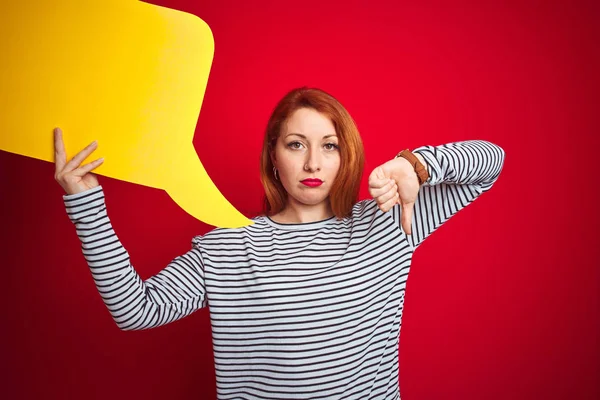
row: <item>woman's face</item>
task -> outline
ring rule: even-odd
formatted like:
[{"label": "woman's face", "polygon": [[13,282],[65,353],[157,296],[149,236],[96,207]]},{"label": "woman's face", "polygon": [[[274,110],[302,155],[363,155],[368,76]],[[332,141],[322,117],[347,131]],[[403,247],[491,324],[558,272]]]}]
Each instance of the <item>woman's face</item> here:
[{"label": "woman's face", "polygon": [[[334,126],[329,118],[313,109],[307,108],[302,108],[295,111],[283,125],[273,153],[271,154],[273,163],[277,170],[277,175],[288,194],[288,201],[306,205],[317,205],[328,200],[329,192],[338,172],[340,165],[339,143]],[[315,185],[306,179],[316,181]]]}]

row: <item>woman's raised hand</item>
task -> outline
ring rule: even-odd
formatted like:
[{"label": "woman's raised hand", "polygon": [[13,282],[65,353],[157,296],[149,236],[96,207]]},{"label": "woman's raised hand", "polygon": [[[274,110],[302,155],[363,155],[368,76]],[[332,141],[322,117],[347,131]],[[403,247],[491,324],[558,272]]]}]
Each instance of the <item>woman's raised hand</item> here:
[{"label": "woman's raised hand", "polygon": [[55,179],[65,191],[69,195],[79,193],[95,187],[99,185],[96,175],[90,172],[103,163],[103,158],[98,159],[82,166],[79,165],[97,148],[97,142],[95,141],[90,144],[82,150],[67,163],[66,159],[66,155],[61,128],[54,128],[55,165],[56,169],[55,175]]},{"label": "woman's raised hand", "polygon": [[401,224],[406,234],[411,234],[411,230],[412,218],[414,206],[420,187],[418,178],[410,162],[403,158],[396,158],[379,166],[373,170],[368,179],[369,185],[369,192],[383,212],[387,212],[396,204],[400,204],[402,209]]}]

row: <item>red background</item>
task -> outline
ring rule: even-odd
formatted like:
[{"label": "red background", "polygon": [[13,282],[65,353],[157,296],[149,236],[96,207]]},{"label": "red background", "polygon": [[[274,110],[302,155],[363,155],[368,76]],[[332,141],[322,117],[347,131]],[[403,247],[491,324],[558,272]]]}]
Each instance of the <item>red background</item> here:
[{"label": "red background", "polygon": [[[302,85],[319,86],[336,96],[355,118],[364,140],[367,160],[360,198],[367,198],[366,179],[371,170],[403,149],[470,139],[490,140],[506,150],[505,168],[495,186],[433,234],[416,252],[407,291],[400,349],[400,382],[402,399],[600,399],[600,268],[597,231],[599,224],[597,185],[599,33],[600,12],[593,2],[505,1],[501,2],[265,1],[164,1],[157,4],[196,14],[210,25],[216,42],[215,57],[193,144],[214,182],[236,207],[250,217],[260,213],[262,191],[257,168],[263,131],[273,106],[289,89]],[[73,227],[62,206],[62,190],[53,179],[54,165],[0,151],[0,213],[3,261],[1,371],[2,398],[214,399],[215,383],[207,309],[167,326],[149,331],[121,332],[116,327],[95,288]],[[163,191],[100,177],[106,193],[109,215],[142,278],[152,276],[177,255],[189,250],[191,237],[212,229],[181,210]]]}]

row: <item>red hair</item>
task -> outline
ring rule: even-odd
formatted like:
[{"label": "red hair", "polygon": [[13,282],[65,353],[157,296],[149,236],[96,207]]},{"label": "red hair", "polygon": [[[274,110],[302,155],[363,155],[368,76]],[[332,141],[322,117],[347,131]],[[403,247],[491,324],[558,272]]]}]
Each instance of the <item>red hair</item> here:
[{"label": "red hair", "polygon": [[349,216],[353,206],[357,202],[364,163],[364,153],[362,141],[355,122],[347,111],[338,100],[324,91],[316,88],[301,87],[291,91],[284,96],[276,106],[268,122],[264,138],[261,159],[261,181],[265,190],[265,196],[263,206],[265,215],[272,215],[282,211],[287,202],[288,194],[280,181],[275,179],[273,172],[273,165],[270,154],[274,149],[284,123],[295,111],[301,108],[311,108],[328,117],[334,125],[338,139],[340,158],[340,168],[331,189],[329,196],[331,207],[334,214],[339,219]]}]

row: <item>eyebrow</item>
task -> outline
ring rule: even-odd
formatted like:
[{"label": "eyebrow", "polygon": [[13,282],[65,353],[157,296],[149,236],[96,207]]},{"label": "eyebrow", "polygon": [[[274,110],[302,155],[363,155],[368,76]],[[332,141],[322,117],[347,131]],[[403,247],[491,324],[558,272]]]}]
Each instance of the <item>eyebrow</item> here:
[{"label": "eyebrow", "polygon": [[[305,139],[307,138],[306,136],[298,133],[290,133],[286,135],[286,137],[288,136],[295,135]],[[334,134],[330,134],[323,137],[323,139],[329,138],[330,137],[336,137],[338,136]]]}]

